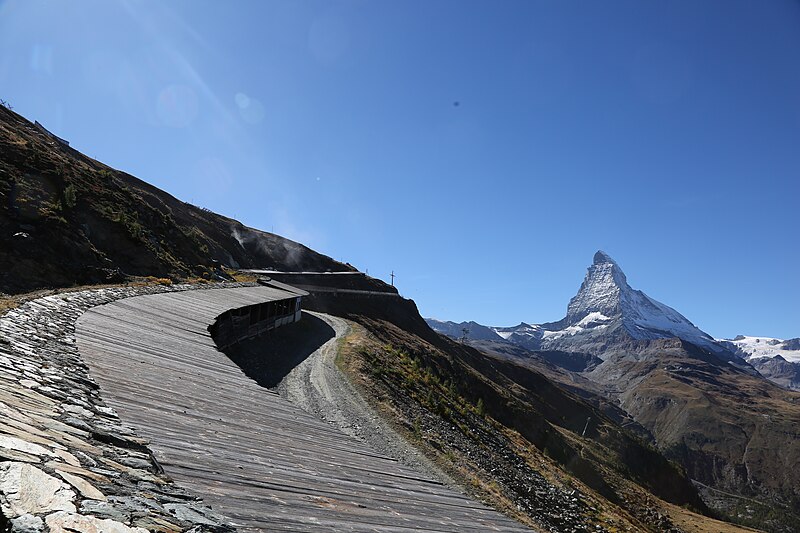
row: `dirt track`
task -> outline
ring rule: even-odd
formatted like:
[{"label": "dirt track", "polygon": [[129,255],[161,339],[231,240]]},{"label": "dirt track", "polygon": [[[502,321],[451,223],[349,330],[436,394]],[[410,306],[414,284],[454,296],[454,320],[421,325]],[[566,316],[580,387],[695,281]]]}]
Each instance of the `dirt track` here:
[{"label": "dirt track", "polygon": [[287,374],[277,387],[278,392],[288,400],[310,413],[334,425],[347,434],[367,444],[379,453],[393,458],[431,477],[452,487],[456,487],[455,483],[430,461],[418,452],[380,418],[353,387],[335,364],[339,340],[351,332],[347,320],[321,313],[309,313],[323,321],[335,331],[335,335]]}]

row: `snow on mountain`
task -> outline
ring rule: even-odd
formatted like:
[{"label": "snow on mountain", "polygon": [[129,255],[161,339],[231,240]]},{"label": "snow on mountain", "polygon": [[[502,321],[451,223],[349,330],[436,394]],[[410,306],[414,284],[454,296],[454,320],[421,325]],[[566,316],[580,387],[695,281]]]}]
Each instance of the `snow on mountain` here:
[{"label": "snow on mountain", "polygon": [[523,322],[517,326],[511,327],[491,327],[493,331],[508,342],[532,350],[537,350],[540,346],[544,331],[541,326],[528,324]]},{"label": "snow on mountain", "polygon": [[766,358],[772,358],[776,356],[780,356],[787,361],[792,362],[800,363],[800,338],[784,340],[775,338],[748,336],[740,335],[732,339],[718,339],[718,342],[731,349],[738,355],[747,360]]},{"label": "snow on mountain", "polygon": [[674,309],[651,298],[641,291],[633,289],[628,283],[624,273],[616,262],[604,252],[597,251],[578,292],[569,302],[566,316],[559,321],[542,325],[543,333],[539,349],[551,350],[576,351],[593,354],[603,358],[604,354],[613,343],[627,339],[640,340],[651,340],[665,338],[679,338],[710,350],[726,361],[733,357],[729,351]]},{"label": "snow on mountain", "polygon": [[638,340],[677,337],[718,352],[723,350],[712,337],[701,330],[674,309],[649,297],[641,291],[631,288],[625,275],[616,262],[603,252],[599,250],[595,255],[579,291],[569,302],[567,316],[558,324],[565,324],[566,327],[546,337],[573,335],[591,330],[595,330],[608,328],[612,320],[620,320],[628,335]]},{"label": "snow on mountain", "polygon": [[565,336],[576,335],[590,330],[599,331],[608,328],[608,322],[613,319],[597,311],[590,312],[575,324],[559,330],[543,332],[543,338],[547,340],[551,340]]},{"label": "snow on mountain", "polygon": [[435,331],[453,338],[459,339],[465,335],[469,340],[482,340],[503,341],[504,339],[500,336],[491,328],[484,326],[473,321],[457,323],[450,321],[443,321],[430,318],[426,318],[425,320],[429,327]]},{"label": "snow on mountain", "polygon": [[[663,338],[679,338],[708,349],[726,359],[731,357],[730,348],[724,346],[700,329],[674,309],[649,297],[641,291],[631,288],[624,273],[616,262],[604,252],[598,250],[578,292],[569,302],[566,315],[561,321],[537,325],[524,323],[511,327],[486,327],[470,322],[467,337],[471,340],[496,340],[508,342],[533,350],[551,350],[576,351],[595,354],[601,357],[609,339],[622,337],[638,340],[649,340]],[[429,320],[429,325],[441,333],[457,338],[461,337],[466,323],[459,324]]]}]

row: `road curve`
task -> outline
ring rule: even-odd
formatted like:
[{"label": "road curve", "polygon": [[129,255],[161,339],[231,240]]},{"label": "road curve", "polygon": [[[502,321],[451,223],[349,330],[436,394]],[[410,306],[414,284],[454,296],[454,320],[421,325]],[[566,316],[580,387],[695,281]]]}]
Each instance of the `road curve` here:
[{"label": "road curve", "polygon": [[291,370],[276,387],[282,396],[307,412],[332,424],[351,437],[367,444],[373,449],[457,490],[457,485],[429,460],[410,445],[370,407],[335,364],[339,342],[351,329],[347,321],[341,318],[321,313],[307,313],[322,320],[332,328],[334,336]]},{"label": "road curve", "polygon": [[76,334],[79,349],[108,404],[142,436],[151,439],[151,448],[168,475],[181,485],[199,495],[241,531],[364,532],[444,532],[529,531],[524,526],[377,452],[248,378],[238,366],[216,348],[206,328],[224,310],[264,301],[264,287],[254,287],[151,295],[129,298],[91,309],[78,320]]}]

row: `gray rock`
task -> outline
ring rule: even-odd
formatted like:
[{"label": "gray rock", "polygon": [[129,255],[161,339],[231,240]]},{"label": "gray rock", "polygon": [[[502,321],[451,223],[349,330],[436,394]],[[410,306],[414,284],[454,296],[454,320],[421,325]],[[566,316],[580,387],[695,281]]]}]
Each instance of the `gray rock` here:
[{"label": "gray rock", "polygon": [[165,504],[164,507],[175,517],[180,520],[203,525],[219,525],[219,521],[215,519],[207,517],[206,515],[198,511],[197,507],[184,504]]},{"label": "gray rock", "polygon": [[44,528],[44,521],[39,517],[30,514],[26,514],[11,520],[12,526],[12,531],[15,533],[40,533]]},{"label": "gray rock", "polygon": [[73,427],[90,433],[92,431],[92,427],[81,419],[74,417],[67,417],[63,420],[65,424]]},{"label": "gray rock", "polygon": [[108,518],[120,522],[127,522],[130,518],[130,512],[125,505],[121,505],[117,502],[90,500],[85,500],[81,503],[80,512],[83,514],[90,514],[102,518]]}]

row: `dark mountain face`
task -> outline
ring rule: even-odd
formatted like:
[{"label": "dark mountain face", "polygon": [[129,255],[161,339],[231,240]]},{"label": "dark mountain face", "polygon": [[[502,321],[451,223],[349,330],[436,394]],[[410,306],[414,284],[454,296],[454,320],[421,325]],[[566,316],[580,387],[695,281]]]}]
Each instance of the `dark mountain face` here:
[{"label": "dark mountain face", "polygon": [[0,292],[21,292],[44,287],[56,287],[121,279],[122,274],[165,277],[199,276],[213,271],[220,265],[245,268],[271,267],[283,270],[346,271],[352,268],[290,240],[244,226],[237,221],[180,201],[165,192],[123,172],[117,171],[79,153],[12,111],[0,106]]},{"label": "dark mountain face", "polygon": [[800,363],[788,361],[779,355],[773,357],[755,358],[750,360],[750,364],[759,371],[759,373],[771,381],[781,386],[791,390],[800,391]]},{"label": "dark mountain face", "polygon": [[800,338],[791,338],[793,339],[789,339],[785,340],[783,344],[784,348],[791,350],[796,350],[800,351]]}]

